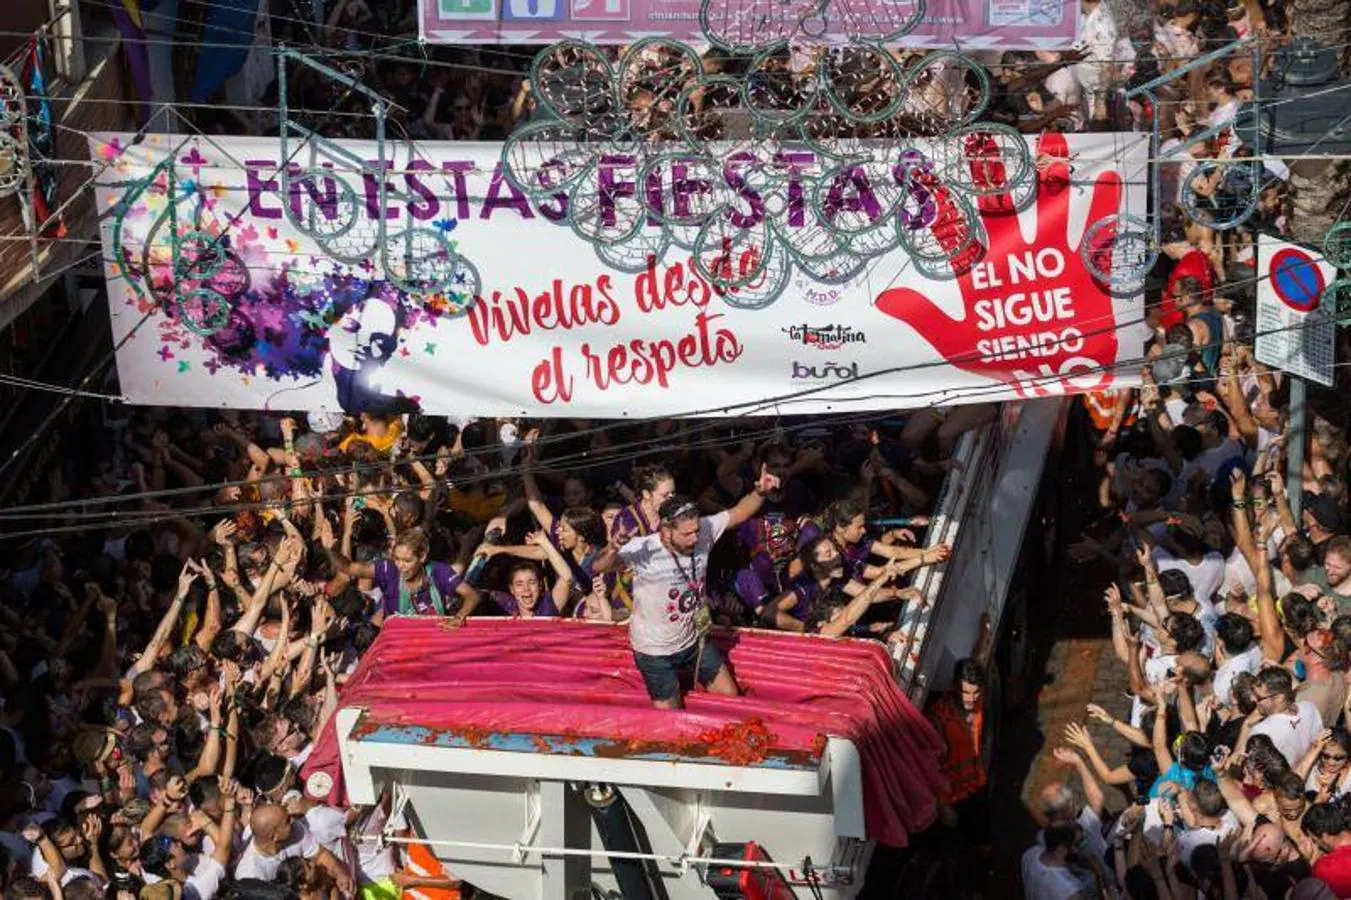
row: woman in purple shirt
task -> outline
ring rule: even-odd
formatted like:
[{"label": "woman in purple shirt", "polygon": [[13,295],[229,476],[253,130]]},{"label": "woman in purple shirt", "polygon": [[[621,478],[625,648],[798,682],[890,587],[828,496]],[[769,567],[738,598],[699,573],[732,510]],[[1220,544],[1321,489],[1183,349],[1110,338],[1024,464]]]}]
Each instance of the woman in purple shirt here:
[{"label": "woman in purple shirt", "polygon": [[382,557],[370,562],[354,562],[333,553],[336,568],[351,577],[372,579],[382,592],[383,605],[373,618],[374,624],[379,625],[391,614],[449,616],[448,625],[458,628],[480,603],[480,593],[463,581],[460,575],[448,564],[428,560],[429,542],[422,528],[410,528],[397,538],[390,557]]},{"label": "woman in purple shirt", "polygon": [[539,531],[527,536],[527,545],[538,548],[549,561],[556,577],[553,587],[546,594],[543,577],[536,563],[522,560],[512,565],[508,574],[508,591],[490,591],[489,596],[504,614],[515,618],[558,617],[568,605],[573,581],[572,571],[567,562],[545,532]]},{"label": "woman in purple shirt", "polygon": [[[812,541],[823,536],[832,538],[845,559],[845,569],[850,578],[868,581],[880,573],[882,567],[870,564],[870,558],[879,557],[883,560],[908,560],[920,556],[926,552],[922,547],[894,544],[867,538],[866,509],[861,503],[851,499],[844,499],[831,504],[826,511],[821,524],[809,523],[800,530],[798,547],[803,548]],[[790,569],[790,576],[804,571],[805,565],[795,564]]]},{"label": "woman in purple shirt", "polygon": [[[828,591],[841,590],[850,597],[857,597],[867,586],[856,573],[850,572],[847,557],[830,537],[818,536],[805,544],[799,556],[805,572],[794,580],[790,589],[778,596],[770,606],[773,625],[781,630],[803,632],[818,602]],[[949,554],[946,545],[938,545],[901,560],[889,560],[890,567],[868,567],[868,580],[874,580],[887,571],[898,577],[921,566],[946,560]],[[906,588],[884,587],[879,585],[870,602],[879,603],[903,599],[914,595],[914,590]]]}]

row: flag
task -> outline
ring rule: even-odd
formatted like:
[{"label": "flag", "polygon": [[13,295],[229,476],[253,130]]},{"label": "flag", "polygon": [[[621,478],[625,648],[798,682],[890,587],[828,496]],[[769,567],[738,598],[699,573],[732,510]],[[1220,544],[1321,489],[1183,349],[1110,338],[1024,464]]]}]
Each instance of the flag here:
[{"label": "flag", "polygon": [[32,191],[30,203],[33,221],[28,224],[31,229],[43,228],[41,237],[60,238],[66,236],[66,228],[60,216],[48,224],[47,220],[56,206],[57,175],[51,163],[55,155],[51,105],[47,93],[43,71],[43,43],[35,36],[30,41],[20,78],[28,96],[27,139],[27,152],[32,174]]},{"label": "flag", "polygon": [[145,115],[149,115],[150,106],[153,96],[149,57],[146,42],[145,24],[139,0],[112,0],[108,6],[123,38],[123,50],[136,94],[145,105]]},{"label": "flag", "polygon": [[260,6],[259,0],[209,0],[204,26],[195,82],[190,101],[197,103],[208,101],[224,83],[241,69],[254,42],[255,25]]}]

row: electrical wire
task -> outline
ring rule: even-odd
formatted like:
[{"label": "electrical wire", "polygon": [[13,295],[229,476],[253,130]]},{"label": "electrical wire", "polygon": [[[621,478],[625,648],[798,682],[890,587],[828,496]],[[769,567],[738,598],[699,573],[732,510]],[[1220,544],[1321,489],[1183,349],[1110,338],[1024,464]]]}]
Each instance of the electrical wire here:
[{"label": "electrical wire", "polygon": [[[270,500],[222,505],[218,504],[173,510],[112,511],[103,521],[14,532],[0,533],[0,541],[60,533],[77,533],[111,528],[138,527],[170,520],[234,515],[245,512],[265,512],[284,504],[286,500]],[[747,433],[670,446],[654,446],[651,438],[636,442],[646,448],[616,457],[591,459],[560,465],[550,463],[545,471],[555,474],[580,472],[600,466],[655,456],[660,457],[681,452],[739,445],[752,438]],[[402,492],[420,490],[424,485],[411,484],[402,487],[376,486],[327,492],[317,502],[374,496],[391,496]],[[514,466],[478,475],[445,479],[446,483],[456,489],[479,484],[487,484],[525,473],[526,466]],[[765,429],[752,435],[763,436],[820,428],[827,423],[816,418],[810,421]],[[82,515],[69,513],[29,517],[14,516],[8,511],[0,511],[0,521],[20,521],[24,518],[69,519]],[[837,419],[836,423],[876,421],[877,411],[868,411]],[[305,473],[300,477],[346,474],[351,468],[336,468]],[[210,490],[210,485],[176,490],[182,493],[202,493]],[[1199,377],[1175,383],[1209,383],[1213,378]],[[405,460],[380,463],[379,468],[384,470]],[[264,476],[264,480],[277,480],[293,476]],[[1334,364],[1338,368],[1349,366],[1351,362]],[[80,501],[78,505],[89,505],[91,501]]]},{"label": "electrical wire", "polygon": [[[1055,374],[1009,383],[1001,383],[964,389],[938,389],[908,393],[873,394],[873,398],[904,400],[926,399],[936,394],[947,394],[946,401],[973,402],[972,397],[984,400],[1003,397],[1015,384],[1025,392],[1062,381],[1062,376]],[[582,470],[666,452],[660,448],[652,449],[648,438],[629,445],[615,445],[608,450],[625,449],[629,446],[641,446],[649,449],[615,457],[595,457],[589,451],[558,459],[553,462],[578,462],[573,468]],[[107,502],[132,500],[179,494],[203,492],[254,483],[246,480],[165,490],[161,492],[107,498]],[[0,520],[33,517],[24,514],[89,505],[87,500],[63,502],[59,504],[43,504],[0,510]],[[1120,360],[1082,370],[1075,374],[1115,373],[1120,369],[1129,369],[1148,361],[1148,355],[1125,360]],[[643,421],[655,421],[660,419],[645,420],[622,420],[592,429],[556,436],[553,441],[569,441],[615,428],[630,427]],[[809,389],[788,396],[795,396],[837,389],[840,385],[861,381],[891,371],[883,370],[842,380],[838,383]],[[456,481],[463,484],[492,480],[524,470],[508,468]],[[362,466],[335,468],[331,472],[382,471],[388,467],[388,461]],[[786,402],[782,397],[750,402],[746,406],[758,404],[767,409],[782,406]],[[1307,322],[1260,333],[1264,335],[1305,329],[1313,326]],[[431,462],[437,458],[432,454],[422,457],[407,457],[402,461],[410,463],[414,461]],[[725,427],[725,419],[701,426],[700,431]],[[473,449],[475,453],[487,453],[504,445],[489,445]],[[1196,350],[1222,345],[1225,341],[1222,337]],[[876,418],[877,410],[856,413],[866,418]],[[194,513],[206,515],[217,506],[201,508]],[[537,445],[544,446],[548,441],[543,439]],[[813,427],[812,423],[806,423],[803,427]],[[119,513],[124,519],[128,513]],[[1194,379],[1200,382],[1211,379]]]}]

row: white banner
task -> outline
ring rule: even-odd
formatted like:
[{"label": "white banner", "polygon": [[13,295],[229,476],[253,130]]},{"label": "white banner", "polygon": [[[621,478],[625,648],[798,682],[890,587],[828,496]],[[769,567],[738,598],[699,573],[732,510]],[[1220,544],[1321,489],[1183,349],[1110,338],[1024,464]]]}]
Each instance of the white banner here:
[{"label": "white banner", "polygon": [[[875,257],[847,284],[823,284],[795,269],[780,298],[760,310],[731,306],[695,271],[690,252],[674,248],[628,272],[612,267],[557,214],[565,198],[531,204],[499,173],[499,144],[419,143],[392,145],[382,227],[380,179],[335,165],[329,178],[282,187],[277,139],[150,136],[135,144],[127,134],[91,137],[92,159],[111,163],[97,179],[104,249],[121,390],[131,403],[309,410],[410,405],[445,414],[609,417],[789,413],[900,408],[1083,391],[1130,383],[1138,375],[1140,298],[1115,298],[1092,276],[1079,251],[1086,229],[1112,213],[1144,211],[1148,139],[1141,135],[1046,135],[1036,149],[1040,182],[1033,202],[1011,215],[1001,197],[982,201],[987,252],[957,278],[925,276],[903,248]],[[478,297],[446,292],[410,295],[389,282],[393,252],[340,261],[323,248],[358,246],[411,226],[441,235],[481,276]],[[814,227],[792,204],[772,214],[730,162],[723,178],[747,217],[774,216],[774,228]],[[636,198],[637,172],[602,165],[590,197]],[[842,209],[866,213],[881,187],[856,170],[840,187]],[[344,234],[324,233],[327,216],[341,203],[361,212]],[[374,143],[342,142],[354,159],[375,159]],[[290,158],[313,171],[312,148]],[[177,259],[168,236],[176,225],[182,250]]]}]

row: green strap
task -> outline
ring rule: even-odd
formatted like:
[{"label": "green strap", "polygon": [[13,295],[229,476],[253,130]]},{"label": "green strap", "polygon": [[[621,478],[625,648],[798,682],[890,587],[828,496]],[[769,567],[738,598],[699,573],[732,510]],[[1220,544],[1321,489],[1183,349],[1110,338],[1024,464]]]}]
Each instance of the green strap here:
[{"label": "green strap", "polygon": [[[433,577],[431,565],[427,565],[424,569],[424,575],[435,612],[439,616],[446,616],[444,604],[438,588]],[[416,612],[413,605],[410,592],[405,582],[400,577],[399,582],[399,602],[398,609],[400,615],[410,615]]]}]

